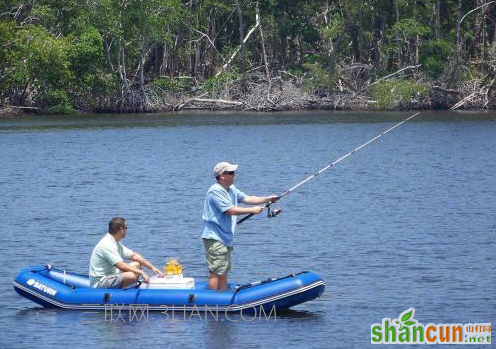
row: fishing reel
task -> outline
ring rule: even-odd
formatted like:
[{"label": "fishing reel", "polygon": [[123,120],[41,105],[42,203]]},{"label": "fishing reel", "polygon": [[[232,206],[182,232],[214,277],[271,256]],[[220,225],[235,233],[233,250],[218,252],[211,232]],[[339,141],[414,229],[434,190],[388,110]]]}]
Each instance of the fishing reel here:
[{"label": "fishing reel", "polygon": [[271,210],[270,206],[267,207],[268,211],[267,216],[269,218],[273,218],[280,214],[282,212],[282,208],[278,207],[273,210]]}]

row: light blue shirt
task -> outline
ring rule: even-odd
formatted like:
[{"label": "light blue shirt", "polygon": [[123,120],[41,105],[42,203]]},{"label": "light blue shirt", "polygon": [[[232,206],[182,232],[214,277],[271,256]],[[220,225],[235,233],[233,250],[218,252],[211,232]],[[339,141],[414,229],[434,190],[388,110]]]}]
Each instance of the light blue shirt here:
[{"label": "light blue shirt", "polygon": [[233,207],[238,205],[238,202],[243,202],[243,199],[248,196],[239,190],[232,184],[227,192],[220,184],[216,183],[209,188],[206,197],[203,212],[204,227],[203,231],[202,238],[207,239],[213,239],[219,241],[229,247],[233,247],[233,238],[237,220],[236,221],[236,216],[231,216],[225,212]]}]

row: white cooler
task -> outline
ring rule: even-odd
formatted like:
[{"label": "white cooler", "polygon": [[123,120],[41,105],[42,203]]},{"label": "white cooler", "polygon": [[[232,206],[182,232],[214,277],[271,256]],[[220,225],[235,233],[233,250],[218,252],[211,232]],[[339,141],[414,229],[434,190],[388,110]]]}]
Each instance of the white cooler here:
[{"label": "white cooler", "polygon": [[194,278],[174,277],[165,278],[158,277],[155,275],[150,278],[149,284],[143,282],[140,286],[140,288],[159,289],[194,289],[195,285]]}]

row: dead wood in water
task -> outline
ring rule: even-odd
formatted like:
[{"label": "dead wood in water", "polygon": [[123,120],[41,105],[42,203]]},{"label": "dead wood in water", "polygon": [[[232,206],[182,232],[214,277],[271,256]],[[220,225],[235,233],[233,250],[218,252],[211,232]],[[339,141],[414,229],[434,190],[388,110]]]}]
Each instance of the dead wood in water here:
[{"label": "dead wood in water", "polygon": [[463,91],[453,89],[443,88],[439,86],[432,86],[433,90],[436,90],[451,94],[463,94]]}]

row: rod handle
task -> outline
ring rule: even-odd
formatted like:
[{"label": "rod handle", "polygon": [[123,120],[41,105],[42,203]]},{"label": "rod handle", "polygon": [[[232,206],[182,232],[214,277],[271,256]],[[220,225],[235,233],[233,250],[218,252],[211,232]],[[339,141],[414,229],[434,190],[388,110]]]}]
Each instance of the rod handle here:
[{"label": "rod handle", "polygon": [[[282,194],[283,195],[278,196],[275,200],[268,203],[264,205],[264,209],[269,207],[271,205],[276,202],[281,198],[290,192],[288,191],[287,191]],[[237,220],[237,225],[238,225],[247,220],[256,214],[252,213],[245,216],[238,221]]]},{"label": "rod handle", "polygon": [[237,223],[237,225],[238,225],[245,221],[255,215],[252,213],[250,214],[249,214],[240,219]]},{"label": "rod handle", "polygon": [[[238,225],[247,220],[256,214],[252,213],[250,214],[249,214],[240,219],[237,223],[237,225]],[[264,204],[264,209],[268,207],[272,204],[276,202],[277,200],[274,201],[269,203],[268,202],[265,206]]]}]

